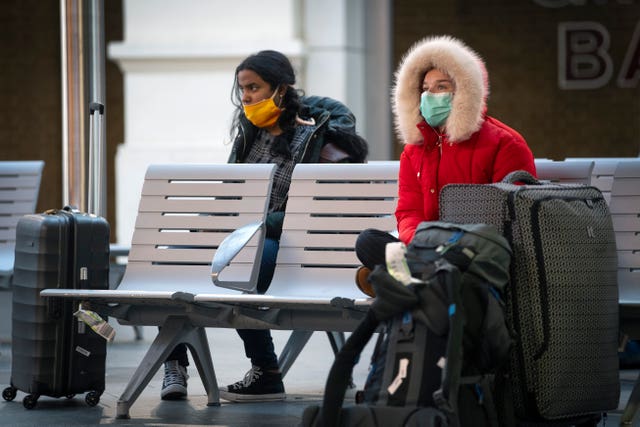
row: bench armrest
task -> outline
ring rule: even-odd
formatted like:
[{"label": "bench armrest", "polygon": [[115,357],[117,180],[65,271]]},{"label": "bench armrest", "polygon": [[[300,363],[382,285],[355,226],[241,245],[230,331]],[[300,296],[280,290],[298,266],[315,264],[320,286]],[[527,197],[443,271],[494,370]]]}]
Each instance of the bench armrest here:
[{"label": "bench armrest", "polygon": [[[255,292],[262,254],[264,245],[265,225],[263,221],[257,221],[248,224],[237,229],[223,240],[216,251],[213,258],[211,266],[211,278],[213,283],[217,286],[249,292]],[[256,258],[253,265],[249,281],[228,281],[220,280],[220,274],[231,262],[236,256],[248,243],[258,231],[261,231],[261,237],[258,244],[256,252]]]},{"label": "bench armrest", "polygon": [[110,246],[110,255],[111,257],[115,257],[128,256],[130,251],[130,246],[121,244],[111,243]]}]

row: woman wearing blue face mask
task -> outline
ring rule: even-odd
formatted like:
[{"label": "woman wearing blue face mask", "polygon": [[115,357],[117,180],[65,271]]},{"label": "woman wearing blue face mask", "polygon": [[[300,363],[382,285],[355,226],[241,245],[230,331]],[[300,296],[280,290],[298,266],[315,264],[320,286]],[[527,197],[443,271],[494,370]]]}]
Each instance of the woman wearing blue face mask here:
[{"label": "woman wearing blue face mask", "polygon": [[[497,182],[513,170],[526,170],[535,176],[534,158],[524,139],[518,132],[487,114],[488,77],[484,63],[478,54],[459,40],[448,36],[425,38],[415,44],[403,58],[395,74],[396,80],[393,90],[393,109],[397,135],[405,145],[400,158],[399,185],[399,197],[396,214],[400,241],[410,243],[419,222],[438,220],[438,197],[443,185],[455,183],[488,183]],[[377,230],[366,230],[360,235],[356,244],[356,251],[365,268],[360,269],[356,279],[359,287],[368,294],[372,291],[366,280],[369,270],[378,264],[384,265],[384,248],[387,242],[398,241],[395,237]]]}]

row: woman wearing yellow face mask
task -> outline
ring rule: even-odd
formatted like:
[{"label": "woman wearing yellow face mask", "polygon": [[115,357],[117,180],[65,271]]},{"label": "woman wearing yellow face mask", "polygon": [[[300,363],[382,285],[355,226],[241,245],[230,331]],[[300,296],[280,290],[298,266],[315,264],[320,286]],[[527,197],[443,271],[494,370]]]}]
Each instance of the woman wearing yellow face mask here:
[{"label": "woman wearing yellow face mask", "polygon": [[[291,176],[296,163],[347,162],[364,163],[367,153],[367,143],[355,133],[355,117],[345,105],[331,98],[312,96],[307,97],[294,87],[296,82],[293,68],[287,56],[275,51],[261,51],[244,59],[236,69],[231,101],[236,107],[231,133],[233,142],[229,163],[275,163],[277,167],[274,177],[266,226],[266,236],[257,288],[260,293],[266,292],[273,275]],[[285,393],[270,332],[266,330],[237,330],[244,343],[246,356],[251,360],[252,367],[242,380],[220,389],[220,397],[234,402],[251,402],[285,399]],[[186,367],[188,363],[186,346],[178,345],[165,363],[165,375],[161,395],[163,399],[177,399],[186,397]]]}]

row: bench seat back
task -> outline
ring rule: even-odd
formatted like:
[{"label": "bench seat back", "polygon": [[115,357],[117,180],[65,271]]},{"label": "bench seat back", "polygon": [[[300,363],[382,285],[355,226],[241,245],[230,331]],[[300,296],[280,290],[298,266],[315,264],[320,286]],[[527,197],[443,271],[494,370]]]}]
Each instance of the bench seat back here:
[{"label": "bench seat back", "polygon": [[539,179],[549,181],[552,183],[571,184],[581,184],[590,185],[592,172],[594,167],[594,162],[588,159],[569,162],[561,161],[554,161],[543,159],[535,159],[536,172]]},{"label": "bench seat back", "polygon": [[590,184],[600,190],[608,203],[610,202],[612,186],[613,186],[614,176],[616,168],[619,162],[631,161],[635,158],[622,157],[618,158],[610,157],[597,157],[593,158],[567,158],[566,162],[582,162],[586,160],[595,162],[592,170]]},{"label": "bench seat back", "polygon": [[16,235],[16,227],[19,219],[24,215],[35,213],[44,163],[44,161],[0,161],[0,285],[7,286],[13,271],[14,255]]},{"label": "bench seat back", "polygon": [[398,162],[377,162],[369,164],[299,164],[295,168],[289,193],[275,275],[266,295],[313,298],[341,297],[365,299],[365,295],[357,289],[354,278],[356,270],[361,264],[355,253],[354,247],[357,236],[363,229],[370,228],[391,232],[396,230],[395,212],[398,189]]},{"label": "bench seat back", "polygon": [[[182,291],[192,293],[238,293],[232,290],[216,287],[210,281],[210,263],[218,246],[226,236],[241,226],[251,222],[263,221],[267,210],[274,164],[168,164],[149,166],[145,177],[126,270],[118,290]],[[250,275],[254,265],[253,261],[259,248],[260,236],[256,235],[227,270],[230,275]]]},{"label": "bench seat back", "polygon": [[640,301],[640,159],[618,162],[614,175],[611,192],[610,208],[615,231],[618,259],[618,280],[621,302],[632,301],[637,305]]}]

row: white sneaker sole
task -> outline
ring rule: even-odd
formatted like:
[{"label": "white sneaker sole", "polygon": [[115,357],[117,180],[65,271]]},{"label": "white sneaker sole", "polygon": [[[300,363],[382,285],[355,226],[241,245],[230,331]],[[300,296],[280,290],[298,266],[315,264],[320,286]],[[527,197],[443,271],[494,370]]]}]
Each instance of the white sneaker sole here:
[{"label": "white sneaker sole", "polygon": [[227,400],[227,401],[240,403],[247,402],[258,402],[281,401],[286,400],[286,393],[262,394],[258,395],[240,394],[229,392],[226,390],[219,390],[220,398]]},{"label": "white sneaker sole", "polygon": [[161,400],[178,400],[183,399],[187,397],[187,388],[179,384],[173,384],[166,387],[161,390]]}]

